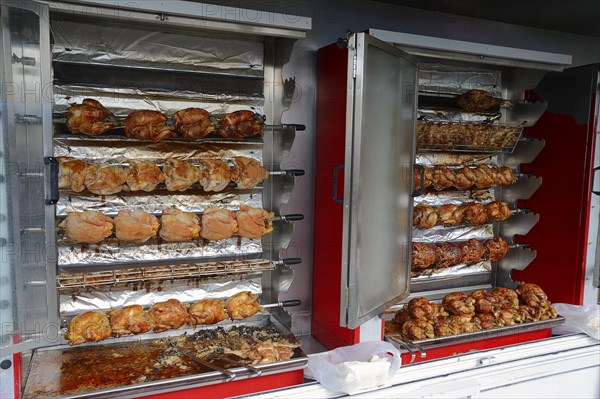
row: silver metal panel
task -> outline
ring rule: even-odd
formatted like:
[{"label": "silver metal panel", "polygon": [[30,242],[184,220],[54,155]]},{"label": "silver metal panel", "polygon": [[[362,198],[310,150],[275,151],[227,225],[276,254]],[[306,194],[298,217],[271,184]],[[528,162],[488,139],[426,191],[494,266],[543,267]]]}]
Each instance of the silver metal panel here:
[{"label": "silver metal panel", "polygon": [[354,115],[348,126],[345,179],[345,205],[344,230],[346,234],[343,245],[342,294],[346,289],[348,301],[346,317],[342,317],[341,324],[353,328],[372,318],[392,303],[400,300],[408,294],[409,281],[412,203],[412,180],[407,172],[413,169],[415,149],[414,133],[416,114],[416,63],[409,55],[362,32],[356,36],[356,47],[349,52],[351,61],[356,54],[356,74],[354,98]]}]

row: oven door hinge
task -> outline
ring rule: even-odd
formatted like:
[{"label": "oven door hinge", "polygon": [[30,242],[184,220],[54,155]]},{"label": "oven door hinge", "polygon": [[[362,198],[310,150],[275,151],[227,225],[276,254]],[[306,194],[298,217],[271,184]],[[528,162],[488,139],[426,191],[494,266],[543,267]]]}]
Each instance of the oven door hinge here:
[{"label": "oven door hinge", "polygon": [[356,77],[357,67],[357,57],[355,54],[353,57],[353,79],[357,78]]}]

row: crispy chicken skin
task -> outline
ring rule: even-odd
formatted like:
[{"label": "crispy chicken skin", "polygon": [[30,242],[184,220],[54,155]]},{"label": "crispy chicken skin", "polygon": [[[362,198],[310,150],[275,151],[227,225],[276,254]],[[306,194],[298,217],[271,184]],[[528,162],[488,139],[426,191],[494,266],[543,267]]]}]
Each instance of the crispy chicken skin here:
[{"label": "crispy chicken skin", "polygon": [[245,110],[236,111],[226,115],[221,120],[219,133],[222,137],[239,139],[258,135],[262,135],[264,126],[264,121],[263,117],[251,111]]},{"label": "crispy chicken skin", "polygon": [[495,182],[496,174],[496,170],[487,165],[481,165],[476,168],[472,170],[475,175],[474,185],[478,188],[486,188],[491,187]]},{"label": "crispy chicken skin", "polygon": [[506,307],[518,308],[519,304],[519,300],[517,292],[511,289],[503,287],[495,287],[490,294],[496,298],[496,302],[501,306]]},{"label": "crispy chicken skin", "polygon": [[168,120],[166,115],[158,111],[146,110],[142,110],[133,112],[126,117],[124,132],[126,136],[146,141],[159,142],[169,137],[174,137],[176,136],[174,128]]},{"label": "crispy chicken skin", "polygon": [[536,284],[530,283],[522,283],[516,290],[518,294],[521,298],[523,304],[530,306],[534,308],[538,308],[545,307],[549,305],[548,298],[544,291]]},{"label": "crispy chicken skin", "polygon": [[271,219],[275,216],[273,212],[268,212],[260,208],[254,208],[247,205],[242,205],[236,214],[236,218],[238,227],[238,234],[242,237],[253,239],[257,239],[269,233],[273,230]]},{"label": "crispy chicken skin", "polygon": [[111,312],[110,321],[112,330],[112,334],[116,336],[131,334],[136,334],[145,333],[153,329],[154,326],[149,314],[139,305],[131,305]]},{"label": "crispy chicken skin", "polygon": [[258,295],[253,294],[249,291],[242,291],[227,299],[225,306],[228,314],[234,320],[241,320],[263,311],[263,310],[258,301]]},{"label": "crispy chicken skin", "polygon": [[227,164],[220,160],[202,160],[198,168],[200,172],[198,181],[205,191],[209,191],[218,192],[224,190],[232,180],[232,175],[231,170]]},{"label": "crispy chicken skin", "polygon": [[474,89],[466,92],[458,96],[456,100],[457,104],[462,108],[468,111],[473,112],[483,112],[491,108],[496,108],[506,102],[500,98],[495,98],[490,96],[483,90]]},{"label": "crispy chicken skin", "polygon": [[269,173],[260,163],[260,162],[252,158],[244,157],[234,157],[234,167],[231,176],[231,178],[236,184],[239,189],[248,189],[253,188],[269,177]]},{"label": "crispy chicken skin", "polygon": [[179,111],[174,114],[175,124],[177,131],[187,138],[194,139],[203,138],[216,131],[216,126],[208,111],[201,108],[188,108]]},{"label": "crispy chicken skin", "polygon": [[97,342],[105,339],[111,336],[112,332],[110,323],[107,317],[103,314],[99,312],[89,311],[74,317],[69,324],[67,333],[65,334],[65,338],[69,341],[69,345],[75,345],[87,342]]},{"label": "crispy chicken skin", "polygon": [[455,181],[454,186],[459,190],[464,190],[471,187],[476,179],[476,175],[471,168],[467,167],[463,167],[460,169],[454,170],[455,176]]},{"label": "crispy chicken skin", "polygon": [[485,205],[486,208],[487,216],[489,222],[500,222],[505,220],[509,218],[512,214],[512,213],[507,203],[499,201],[493,201]]},{"label": "crispy chicken skin", "polygon": [[439,191],[444,190],[453,186],[455,182],[456,178],[454,172],[446,166],[436,166],[433,171],[433,186],[435,190]]},{"label": "crispy chicken skin", "polygon": [[64,229],[66,238],[81,243],[96,243],[111,235],[113,230],[113,219],[96,211],[85,211],[81,212],[69,212],[66,218],[60,223],[59,228]]},{"label": "crispy chicken skin", "polygon": [[453,315],[462,316],[469,315],[473,315],[475,311],[474,302],[476,301],[472,298],[469,298],[466,294],[458,292],[454,292],[446,295],[441,302],[443,306],[446,311]]},{"label": "crispy chicken skin", "polygon": [[484,242],[485,250],[486,259],[492,262],[496,262],[502,260],[506,255],[509,249],[508,244],[504,238],[499,236],[492,239],[489,239]]},{"label": "crispy chicken skin", "polygon": [[238,231],[238,226],[235,217],[235,212],[229,210],[216,208],[209,208],[204,211],[202,218],[202,237],[208,240],[221,240],[229,238]]},{"label": "crispy chicken skin", "polygon": [[438,216],[436,210],[430,206],[422,204],[419,204],[414,207],[413,216],[413,225],[423,229],[433,228],[438,222]]},{"label": "crispy chicken skin", "polygon": [[165,185],[169,191],[184,191],[188,189],[200,179],[201,175],[200,171],[190,162],[169,158],[163,169],[165,176]]},{"label": "crispy chicken skin", "polygon": [[509,185],[514,183],[517,179],[513,172],[511,168],[503,166],[497,169],[495,179],[495,183],[500,186],[504,186]]},{"label": "crispy chicken skin", "polygon": [[165,181],[165,176],[157,165],[149,161],[133,160],[129,162],[129,175],[126,182],[131,191],[141,191],[150,192],[156,189],[157,185]]},{"label": "crispy chicken skin", "polygon": [[74,104],[69,107],[66,112],[67,122],[67,126],[70,132],[75,134],[80,133],[94,136],[99,135],[116,126],[117,126],[113,113],[108,110],[95,100],[87,98],[82,101],[82,104]]},{"label": "crispy chicken skin", "polygon": [[421,319],[411,319],[403,324],[402,329],[402,333],[407,337],[412,340],[420,340],[430,338],[434,338],[435,334],[433,325],[430,321]]},{"label": "crispy chicken skin", "polygon": [[459,244],[461,249],[463,253],[462,261],[466,264],[473,264],[479,262],[483,256],[485,252],[485,248],[483,244],[479,241],[475,239],[469,239],[468,241],[463,243]]},{"label": "crispy chicken skin", "polygon": [[148,312],[154,324],[154,328],[153,331],[157,333],[168,330],[177,329],[187,323],[189,318],[187,309],[178,299],[170,299],[164,302],[157,302],[151,306]]},{"label": "crispy chicken skin", "polygon": [[435,246],[422,243],[412,243],[412,261],[411,261],[413,268],[420,269],[424,269],[435,264],[437,261],[437,252]]},{"label": "crispy chicken skin", "polygon": [[437,257],[438,260],[436,264],[439,268],[444,268],[460,264],[463,256],[463,253],[459,245],[451,242],[444,242],[436,245]]},{"label": "crispy chicken skin", "polygon": [[85,168],[84,175],[84,183],[87,189],[94,194],[103,195],[112,195],[128,189],[125,183],[129,176],[129,171],[123,167],[110,165],[90,164]]},{"label": "crispy chicken skin", "polygon": [[464,221],[470,224],[475,226],[480,225],[487,223],[487,215],[485,206],[481,204],[475,203],[469,203],[463,206],[464,216]]},{"label": "crispy chicken skin", "polygon": [[190,241],[200,235],[201,228],[199,218],[196,214],[189,212],[183,212],[174,208],[163,210],[161,220],[161,227],[159,233],[160,237],[166,241],[175,242],[179,242]]},{"label": "crispy chicken skin", "polygon": [[493,314],[497,298],[493,296],[485,290],[476,290],[468,296],[473,299],[475,308],[478,313]]},{"label": "crispy chicken skin", "polygon": [[75,159],[71,157],[60,156],[55,158],[59,161],[59,178],[58,185],[59,189],[70,189],[75,192],[82,192],[85,188],[84,182],[85,180],[85,170],[88,165],[85,161]]},{"label": "crispy chicken skin", "polygon": [[157,218],[153,215],[140,210],[128,211],[130,210],[120,210],[114,219],[115,229],[115,235],[119,240],[142,243],[145,242],[156,235],[160,226]]},{"label": "crispy chicken skin", "polygon": [[414,298],[408,302],[407,307],[408,314],[414,319],[429,320],[435,321],[439,317],[448,316],[441,305],[429,301],[425,298]]},{"label": "crispy chicken skin", "polygon": [[190,325],[204,325],[215,324],[221,321],[229,319],[229,317],[225,309],[225,300],[219,299],[204,299],[196,302],[189,308],[190,321],[189,321]]},{"label": "crispy chicken skin", "polygon": [[464,212],[462,208],[456,205],[452,204],[444,204],[437,208],[438,217],[438,221],[444,226],[452,226],[460,224],[462,221]]}]

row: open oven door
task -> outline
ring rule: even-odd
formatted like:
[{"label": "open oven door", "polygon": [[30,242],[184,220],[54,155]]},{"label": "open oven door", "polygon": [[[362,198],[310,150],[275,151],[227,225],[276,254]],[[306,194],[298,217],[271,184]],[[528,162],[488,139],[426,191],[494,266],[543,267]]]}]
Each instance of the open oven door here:
[{"label": "open oven door", "polygon": [[346,136],[342,262],[342,280],[340,325],[353,329],[376,316],[386,308],[406,297],[409,293],[412,216],[413,167],[415,152],[416,91],[417,61],[406,53],[365,33],[350,35],[348,43],[349,52]]}]

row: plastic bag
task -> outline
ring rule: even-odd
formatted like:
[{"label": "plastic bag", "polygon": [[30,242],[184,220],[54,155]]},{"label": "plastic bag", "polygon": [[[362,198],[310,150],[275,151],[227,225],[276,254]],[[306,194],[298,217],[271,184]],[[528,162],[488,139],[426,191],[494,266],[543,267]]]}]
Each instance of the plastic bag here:
[{"label": "plastic bag", "polygon": [[400,367],[401,363],[400,353],[392,344],[382,341],[370,341],[351,346],[341,347],[330,351],[309,356],[308,365],[304,375],[308,378],[315,379],[331,391],[342,392],[350,394],[382,386],[395,374]]},{"label": "plastic bag", "polygon": [[555,303],[553,305],[559,315],[565,317],[565,324],[564,324],[553,329],[554,334],[582,333],[582,332],[597,340],[600,340],[600,305],[581,306],[561,303]]}]

